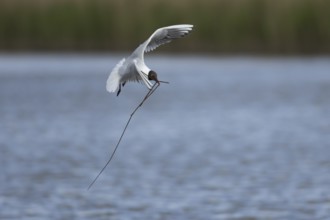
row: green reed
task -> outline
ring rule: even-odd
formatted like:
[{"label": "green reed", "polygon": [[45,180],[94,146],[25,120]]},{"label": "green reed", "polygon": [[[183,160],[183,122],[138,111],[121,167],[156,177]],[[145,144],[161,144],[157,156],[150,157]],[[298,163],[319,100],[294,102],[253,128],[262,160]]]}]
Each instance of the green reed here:
[{"label": "green reed", "polygon": [[113,51],[133,49],[137,44],[144,40],[157,28],[162,26],[180,23],[191,23],[195,25],[195,30],[191,36],[172,47],[167,47],[163,50],[179,51],[177,50],[208,52],[240,53],[244,52],[255,53],[330,53],[330,1],[326,0],[191,0],[161,0],[157,1],[149,0],[57,0],[32,0],[28,1],[20,0],[7,1],[0,2],[0,50],[52,50]]}]

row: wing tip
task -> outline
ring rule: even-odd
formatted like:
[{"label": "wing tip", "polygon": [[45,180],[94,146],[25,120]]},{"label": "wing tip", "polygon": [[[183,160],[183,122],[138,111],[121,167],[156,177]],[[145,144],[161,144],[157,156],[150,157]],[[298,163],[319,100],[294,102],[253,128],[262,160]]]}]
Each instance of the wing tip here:
[{"label": "wing tip", "polygon": [[117,91],[119,86],[119,84],[113,81],[108,80],[106,84],[106,89],[109,93],[113,93]]},{"label": "wing tip", "polygon": [[119,73],[120,69],[124,63],[125,62],[125,58],[123,58],[123,59],[119,61],[113,69],[108,78],[106,84],[106,90],[110,93],[116,92],[119,88],[121,75],[120,77]]},{"label": "wing tip", "polygon": [[168,26],[169,27],[177,28],[175,27],[180,28],[192,28],[195,26],[192,24],[178,24],[174,25]]}]

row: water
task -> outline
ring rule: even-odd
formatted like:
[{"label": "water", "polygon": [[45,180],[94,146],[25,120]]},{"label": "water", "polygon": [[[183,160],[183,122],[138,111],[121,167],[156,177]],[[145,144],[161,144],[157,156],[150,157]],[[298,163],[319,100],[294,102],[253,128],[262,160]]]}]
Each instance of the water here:
[{"label": "water", "polygon": [[105,92],[105,82],[110,71],[122,56],[98,55],[0,55],[0,159],[1,163],[0,196],[0,219],[110,219],[127,220],[142,219],[199,220],[228,219],[233,220],[330,219],[330,119],[330,58],[286,58],[216,57],[180,56],[174,57],[158,56],[147,58],[148,64],[156,70],[161,80],[170,81],[169,85],[163,84],[135,115],[112,162],[89,192],[87,188],[107,160],[131,112],[146,93],[146,88],[138,84],[126,84],[119,97]]}]

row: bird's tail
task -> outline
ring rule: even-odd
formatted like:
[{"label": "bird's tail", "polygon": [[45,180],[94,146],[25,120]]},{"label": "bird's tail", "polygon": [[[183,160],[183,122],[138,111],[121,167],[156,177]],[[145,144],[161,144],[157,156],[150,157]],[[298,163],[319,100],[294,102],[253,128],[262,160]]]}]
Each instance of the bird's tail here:
[{"label": "bird's tail", "polygon": [[117,91],[120,85],[120,77],[119,70],[122,66],[125,61],[125,58],[123,58],[113,69],[109,76],[107,80],[106,86],[106,90],[111,93]]}]

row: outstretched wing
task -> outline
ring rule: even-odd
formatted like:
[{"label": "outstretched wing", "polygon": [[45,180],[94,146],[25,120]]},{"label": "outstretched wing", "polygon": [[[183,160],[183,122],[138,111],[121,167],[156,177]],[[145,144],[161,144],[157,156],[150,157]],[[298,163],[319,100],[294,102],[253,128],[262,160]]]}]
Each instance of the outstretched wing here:
[{"label": "outstretched wing", "polygon": [[148,40],[150,40],[149,41],[145,49],[145,52],[149,52],[155,49],[161,45],[171,42],[174,39],[181,38],[189,34],[193,27],[193,25],[189,25],[183,24],[181,25],[175,25],[161,28],[155,31]]},{"label": "outstretched wing", "polygon": [[137,56],[142,57],[145,52],[149,52],[155,49],[161,45],[171,42],[174,39],[181,38],[187,35],[192,31],[193,25],[187,24],[182,24],[178,25],[174,25],[161,28],[157,29],[144,43],[139,46],[133,54]]}]

